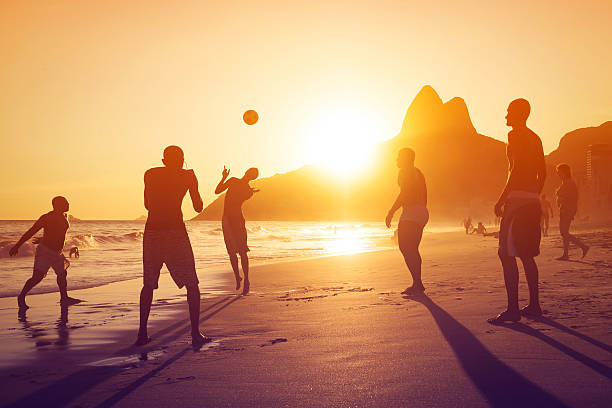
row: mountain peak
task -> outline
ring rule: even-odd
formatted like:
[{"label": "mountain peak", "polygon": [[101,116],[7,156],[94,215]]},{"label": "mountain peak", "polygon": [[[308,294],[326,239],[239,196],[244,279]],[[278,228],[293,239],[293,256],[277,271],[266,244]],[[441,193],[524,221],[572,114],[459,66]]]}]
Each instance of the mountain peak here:
[{"label": "mountain peak", "polygon": [[402,132],[418,131],[422,130],[422,124],[432,123],[439,115],[443,106],[442,100],[435,90],[429,85],[424,85],[414,98],[407,111],[405,116],[402,128]]},{"label": "mountain peak", "polygon": [[411,106],[415,105],[426,104],[434,106],[435,105],[439,105],[443,103],[440,97],[433,87],[429,85],[424,85],[421,89],[417,94],[413,100]]},{"label": "mountain peak", "polygon": [[444,110],[446,123],[455,131],[467,130],[467,133],[476,134],[476,132],[470,117],[468,109],[464,99],[456,97],[444,103]]}]

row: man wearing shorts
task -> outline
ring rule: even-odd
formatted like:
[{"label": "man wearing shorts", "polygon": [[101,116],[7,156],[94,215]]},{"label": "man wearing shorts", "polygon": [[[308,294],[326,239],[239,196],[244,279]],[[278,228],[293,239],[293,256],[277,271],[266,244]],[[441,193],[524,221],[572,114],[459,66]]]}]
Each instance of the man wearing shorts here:
[{"label": "man wearing shorts", "polygon": [[250,187],[249,182],[256,179],[259,174],[257,168],[249,168],[241,179],[233,177],[228,180],[229,170],[224,167],[221,180],[216,188],[215,193],[219,194],[227,190],[224,201],[224,208],[222,220],[222,227],[226,248],[229,255],[230,261],[236,280],[236,290],[240,289],[240,285],[242,280],[239,273],[238,260],[238,255],[240,255],[241,262],[244,278],[243,295],[248,294],[250,287],[250,283],[248,274],[249,270],[249,262],[247,253],[249,250],[247,243],[247,234],[244,217],[242,211],[242,204],[247,200],[252,197],[254,193],[260,191]]},{"label": "man wearing shorts", "polygon": [[427,191],[425,179],[421,171],[414,166],[415,152],[409,148],[404,148],[399,151],[397,159],[397,165],[399,169],[398,180],[400,192],[386,217],[386,225],[389,229],[395,212],[402,206],[403,211],[398,226],[398,239],[399,247],[413,280],[413,284],[401,293],[407,295],[424,293],[425,289],[421,277],[421,267],[422,261],[419,251],[423,230],[429,219],[429,214],[427,208]]},{"label": "man wearing shorts", "polygon": [[[507,154],[509,165],[509,173],[506,185],[494,208],[495,215],[502,216],[500,225],[498,254],[502,264],[508,301],[507,310],[487,321],[493,324],[519,321],[522,315],[538,317],[543,313],[539,303],[538,272],[535,256],[539,255],[539,248],[541,237],[541,205],[540,196],[546,177],[546,170],[541,139],[525,125],[530,113],[530,105],[526,99],[518,99],[511,102],[507,109],[506,124],[513,128],[508,134]],[[529,305],[519,310],[518,299],[518,274],[517,257],[521,259],[524,268],[530,296]]]},{"label": "man wearing shorts", "polygon": [[186,287],[191,325],[192,346],[199,347],[211,340],[199,332],[200,293],[193,252],[183,219],[181,207],[184,196],[189,191],[194,210],[200,213],[204,206],[198,190],[198,182],[193,170],[183,170],[184,154],[178,146],[169,146],[164,150],[162,162],[165,166],[149,169],[144,176],[144,201],[148,214],[143,239],[143,286],[140,296],[140,325],[136,345],[144,345],[150,341],[147,332],[147,324],[153,297],[153,292],[158,286],[158,281],[162,265],[166,264],[172,278],[179,288]]},{"label": "man wearing shorts", "polygon": [[60,302],[63,307],[80,302],[80,300],[69,297],[67,293],[67,269],[69,263],[62,253],[66,235],[69,225],[66,216],[69,206],[68,200],[60,195],[52,199],[53,210],[41,216],[34,224],[9,251],[10,256],[16,255],[21,245],[27,241],[42,228],[44,236],[39,241],[35,254],[33,273],[32,277],[27,280],[21,292],[18,296],[18,305],[20,310],[25,311],[28,307],[25,301],[26,294],[45,277],[49,268],[53,268],[57,276],[57,282],[60,293]]}]

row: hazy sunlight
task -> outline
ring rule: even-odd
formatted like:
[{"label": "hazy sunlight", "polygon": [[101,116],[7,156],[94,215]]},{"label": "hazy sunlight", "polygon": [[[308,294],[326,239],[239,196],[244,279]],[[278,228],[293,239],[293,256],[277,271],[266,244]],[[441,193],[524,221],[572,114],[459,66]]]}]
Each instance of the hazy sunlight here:
[{"label": "hazy sunlight", "polygon": [[346,177],[361,171],[366,168],[371,158],[371,150],[374,144],[379,141],[381,131],[384,127],[379,118],[369,112],[346,105],[326,108],[318,117],[313,117],[309,128],[306,134],[310,139],[308,143],[308,160],[313,163],[319,163],[335,175]]}]

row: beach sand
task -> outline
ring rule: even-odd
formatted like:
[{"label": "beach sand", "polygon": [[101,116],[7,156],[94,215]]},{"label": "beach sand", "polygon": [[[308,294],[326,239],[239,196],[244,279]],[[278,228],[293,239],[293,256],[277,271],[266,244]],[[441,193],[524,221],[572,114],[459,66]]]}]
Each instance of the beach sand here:
[{"label": "beach sand", "polygon": [[[485,321],[505,308],[505,291],[494,238],[467,236],[462,232],[426,234],[422,243],[423,277],[428,296],[410,299],[399,293],[412,282],[399,251],[383,251],[255,266],[251,270],[252,292],[247,297],[234,296],[229,268],[227,291],[203,287],[201,328],[215,340],[197,352],[190,347],[189,328],[184,294],[163,274],[151,318],[151,344],[141,348],[131,347],[137,328],[137,307],[140,279],[72,292],[88,302],[68,308],[68,319],[62,317],[56,294],[32,295],[26,319],[18,319],[14,299],[0,299],[0,315],[2,339],[1,403],[7,406],[236,407],[317,406],[352,407],[543,407],[553,406],[604,407],[612,402],[612,228],[582,231],[581,236],[593,247],[586,260],[556,261],[561,251],[559,236],[544,238],[539,262],[543,318],[498,327]],[[526,304],[527,287],[521,275],[520,304]]]}]

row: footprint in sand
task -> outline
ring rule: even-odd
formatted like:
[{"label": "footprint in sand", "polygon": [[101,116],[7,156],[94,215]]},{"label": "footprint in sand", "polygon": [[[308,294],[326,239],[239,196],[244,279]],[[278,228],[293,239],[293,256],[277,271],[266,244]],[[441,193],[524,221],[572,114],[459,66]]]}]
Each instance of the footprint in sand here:
[{"label": "footprint in sand", "polygon": [[287,342],[289,341],[285,338],[275,338],[277,339],[270,340],[268,343],[260,344],[259,347],[264,347],[274,345],[274,344]]}]

